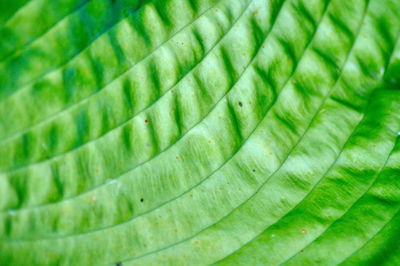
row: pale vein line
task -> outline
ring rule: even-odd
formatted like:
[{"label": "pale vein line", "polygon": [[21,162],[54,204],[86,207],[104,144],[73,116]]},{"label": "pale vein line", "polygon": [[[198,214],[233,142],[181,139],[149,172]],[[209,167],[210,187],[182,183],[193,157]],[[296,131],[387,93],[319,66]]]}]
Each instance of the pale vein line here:
[{"label": "pale vein line", "polygon": [[[221,261],[231,255],[235,253],[242,248],[250,243],[264,233],[268,228],[277,223],[283,218],[292,210],[299,204],[297,204],[277,221],[266,228],[262,232],[251,239],[244,245],[222,258],[215,262],[214,263]],[[353,49],[359,36],[359,33],[362,27],[362,24],[365,18],[365,12],[364,15],[361,22],[360,21],[360,26],[356,35],[356,38],[349,52],[348,53],[344,63],[341,70],[342,73],[349,59]],[[283,163],[287,160],[290,155],[294,150],[301,140],[304,137],[318,113],[322,109],[323,103],[317,112],[312,119],[308,127],[299,140],[285,159]],[[319,181],[315,184],[311,190],[306,196],[319,184],[324,177],[335,164],[343,151],[343,147],[334,161]],[[269,179],[267,179],[261,187],[247,200],[242,204],[237,207],[238,208],[245,203],[255,196],[268,181],[272,178],[274,174],[278,172],[283,165],[282,163],[281,167],[276,170]],[[354,133],[361,123],[362,119],[359,121],[343,146],[344,148]],[[341,74],[337,79],[335,83],[332,88],[335,88],[341,76]],[[328,96],[331,94],[332,90],[326,95]],[[324,101],[326,101],[327,97]]]},{"label": "pale vein line", "polygon": [[[308,244],[304,247],[301,249],[304,250],[308,247],[315,241],[322,237],[325,232],[334,224],[350,211],[349,210],[367,194],[379,178],[381,175],[382,171],[388,162],[390,157],[392,153],[395,149],[396,147],[397,141],[399,138],[398,136],[395,140],[394,145],[384,163],[377,175],[364,193],[354,202],[350,206],[343,214],[329,225],[321,234]],[[390,63],[394,53],[399,38],[400,30],[399,33],[394,44],[388,60],[387,61],[385,68],[385,75],[386,77],[388,67]],[[296,252],[296,253],[281,263],[281,265],[285,263],[297,255],[300,252]],[[304,199],[300,202],[304,201]],[[298,203],[296,206],[299,205]]]},{"label": "pale vein line", "polygon": [[[336,162],[338,158],[340,158],[338,157],[331,166],[321,179],[315,184],[310,192],[297,204],[287,213],[283,216],[277,221],[273,224],[264,229],[263,231],[251,240],[245,244],[247,245],[263,233],[270,227],[275,224],[276,224],[286,216],[302,202],[304,201],[304,200],[315,188],[322,180],[328,172],[334,165]],[[391,59],[389,59],[386,64],[385,71],[388,69],[388,66],[391,60]],[[393,50],[390,57],[391,58],[393,55],[394,48]],[[346,142],[344,146],[346,146],[347,143],[350,138],[346,141]],[[371,99],[371,98],[373,94],[371,93],[369,98]],[[340,151],[339,155],[340,156],[343,150],[341,150],[341,153]],[[361,124],[361,120],[360,122],[357,126],[357,127]],[[243,246],[237,250],[244,248],[244,246]],[[353,134],[356,131],[353,131],[352,136]],[[232,252],[230,255],[233,254]],[[395,45],[394,46],[395,48]]]},{"label": "pale vein line", "polygon": [[[103,90],[107,90],[109,84],[113,83],[116,80],[146,59],[168,42],[184,30],[189,27],[209,11],[219,4],[222,1],[220,0],[214,4],[204,11],[194,20],[187,24],[172,35],[166,40],[156,47],[146,55],[132,65],[130,67],[119,74],[116,77],[94,93],[89,95],[74,103],[66,108],[59,111],[49,116],[37,123],[29,127],[22,130],[23,131],[14,132],[12,136],[7,137],[0,142],[3,143],[11,139],[20,137],[20,135],[24,134],[30,130],[47,122],[50,121],[57,116],[74,108],[78,105],[90,100],[88,99],[95,96]],[[101,135],[88,141],[83,144],[66,151],[59,153],[54,156],[37,161],[33,163],[23,165],[9,169],[2,173],[11,173],[18,170],[48,161],[52,160],[56,158],[80,148],[106,135],[111,132],[115,129],[120,127],[127,123],[125,121]],[[148,108],[149,106],[144,109],[140,110],[132,119],[139,114]],[[150,103],[150,107],[151,106],[154,102]],[[160,99],[159,97],[156,101]]]},{"label": "pale vein line", "polygon": [[[144,164],[161,155],[162,154],[176,143],[181,139],[192,129],[198,125],[201,121],[201,120],[195,124],[184,134],[177,139],[171,144],[161,152],[157,154],[149,159],[135,166],[124,171],[120,174],[112,178],[114,180],[118,179],[118,178],[127,173],[134,170],[138,167]],[[37,205],[30,207],[19,209],[15,209],[15,211],[19,211],[33,209],[55,204],[60,203],[64,201],[73,199],[90,192],[95,190],[104,185],[106,185],[106,183],[105,183],[91,189],[84,192],[85,193],[78,194],[70,198],[64,199],[63,201],[57,202],[48,203],[48,204]],[[237,18],[236,22],[232,25],[230,29],[231,29],[240,18],[253,0],[251,0],[244,10],[242,14]],[[212,49],[218,44],[218,42],[222,41],[223,38],[217,42]],[[1,210],[0,214],[5,212],[8,210]],[[215,105],[211,106],[211,110],[212,110]],[[205,115],[206,117],[211,111]],[[220,102],[220,100],[216,103]],[[129,122],[124,122],[126,123],[130,122],[128,121]]]},{"label": "pale vein line", "polygon": [[[221,168],[227,161],[226,162],[215,170],[200,183],[196,185],[190,189],[174,198],[160,205],[159,205],[152,209],[146,212],[142,213],[142,214],[122,223],[115,225],[105,227],[100,229],[89,231],[80,234],[78,235],[82,235],[91,233],[109,228],[116,227],[130,222],[146,214],[147,213],[151,212],[168,203],[176,199],[185,194],[185,193],[198,186],[202,183],[210,176]],[[232,85],[233,88],[240,79],[254,60],[258,53],[256,54],[255,54],[252,60],[248,63],[246,67],[238,78],[238,79],[235,84]],[[29,241],[29,239],[8,239],[5,241],[12,242],[25,241]],[[59,239],[68,237],[73,236],[79,234],[75,234],[71,235],[67,235],[63,237],[55,238],[47,238],[50,239]],[[222,97],[214,106],[215,106],[220,102],[226,97]],[[234,155],[233,155],[227,160],[229,161]],[[272,27],[268,33],[269,35],[270,31],[271,33]],[[38,240],[44,240],[46,239],[42,238]],[[263,46],[261,44],[259,48]],[[210,113],[212,112],[210,111],[206,116]],[[200,122],[195,125],[195,126],[200,123]],[[194,128],[193,126],[190,130]]]},{"label": "pale vein line", "polygon": [[[50,73],[54,72],[65,66],[73,60],[78,56],[91,47],[92,44],[98,39],[106,34],[113,28],[129,16],[133,14],[134,15],[145,5],[143,5],[132,11],[128,12],[127,14],[122,16],[122,17],[109,27],[104,30],[106,31],[101,32],[90,41],[80,50],[79,50],[71,57],[66,61],[63,63],[48,70],[41,74],[37,77],[30,81],[22,84],[17,87],[11,88],[14,89],[10,94],[6,94],[2,100],[1,98],[0,104],[1,104],[6,100],[14,95],[18,93],[20,93],[25,89],[30,88],[30,84],[31,85],[45,77]],[[7,137],[2,139],[2,140],[10,138],[11,137]],[[150,2],[154,0],[150,0],[149,0]]]},{"label": "pale vein line", "polygon": [[24,8],[30,3],[36,1],[34,0],[27,0],[25,3],[16,10],[15,11],[3,24],[2,27],[4,27],[16,14],[20,12],[20,10]]},{"label": "pale vein line", "polygon": [[[301,250],[305,250],[306,249],[314,243],[314,242],[323,237],[324,233],[328,231],[329,227],[330,228],[344,217],[357,203],[361,201],[364,197],[376,183],[382,173],[382,171],[386,166],[392,154],[396,147],[396,140],[394,144],[394,145],[388,155],[383,165],[376,175],[373,179],[371,184],[368,187],[366,191],[347,208],[341,216],[336,219],[329,225],[313,240],[308,244],[301,249]],[[282,265],[289,261],[293,258],[298,254],[301,252],[296,252],[290,257],[281,263],[279,264]],[[300,202],[300,203],[304,201],[304,199]],[[299,205],[298,203],[296,206]]]},{"label": "pale vein line", "polygon": [[400,209],[396,211],[395,215],[391,218],[370,238],[362,244],[362,245],[343,260],[339,263],[338,263],[339,265],[345,262],[350,259],[358,252],[377,237],[378,235],[379,234],[400,214]]},{"label": "pale vein line", "polygon": [[[204,231],[213,226],[217,224],[232,213],[243,205],[256,195],[259,190],[266,184],[269,179],[267,179],[255,193],[249,198],[233,209],[226,215],[220,219],[216,222],[208,226],[189,238],[184,239],[166,247],[141,255],[137,257],[131,258],[124,261],[130,261],[135,260],[142,257],[170,248],[188,240],[192,239]],[[290,151],[289,153],[283,161],[280,167],[269,176],[271,177],[280,169],[287,159],[291,153]],[[307,47],[303,52],[303,56],[308,47],[313,39],[317,31],[316,29]],[[292,149],[293,152],[293,150],[305,135],[305,131],[304,133],[300,138],[298,142],[296,143]],[[309,126],[306,130],[307,131],[308,130],[310,126],[316,115],[311,119]],[[259,122],[255,129],[251,132],[251,134],[256,130],[260,123]],[[287,81],[284,86],[286,85],[289,80],[290,80],[294,73],[293,73]],[[233,155],[225,164],[231,159],[234,155]],[[327,9],[325,9],[324,16]],[[324,99],[322,103],[326,101]],[[296,67],[298,66],[300,62],[299,62]],[[321,108],[320,106],[319,111]],[[318,109],[317,112],[318,114]],[[323,17],[321,19],[322,20]]]},{"label": "pale vein line", "polygon": [[[70,11],[63,15],[48,28],[43,31],[43,32],[36,36],[32,39],[25,43],[21,46],[16,48],[17,49],[13,51],[4,56],[0,61],[0,63],[3,63],[16,54],[16,53],[21,52],[26,49],[29,45],[36,41],[40,39],[48,32],[56,26],[62,21],[66,18],[73,14],[77,12],[90,2],[91,0],[85,0],[83,2],[76,6],[71,9]],[[33,1],[35,1],[33,0],[32,1],[28,1],[25,5]],[[14,15],[17,13],[16,11]],[[92,0],[92,1],[96,1],[94,0]]]}]

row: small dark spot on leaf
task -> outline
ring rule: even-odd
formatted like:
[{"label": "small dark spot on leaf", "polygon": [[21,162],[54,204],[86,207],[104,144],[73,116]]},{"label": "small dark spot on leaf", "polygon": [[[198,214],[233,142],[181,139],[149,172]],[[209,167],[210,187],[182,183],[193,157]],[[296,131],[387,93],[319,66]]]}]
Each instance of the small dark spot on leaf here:
[{"label": "small dark spot on leaf", "polygon": [[146,123],[150,122],[146,119],[146,120],[143,121]]},{"label": "small dark spot on leaf", "polygon": [[303,250],[299,251],[302,253],[305,251]]},{"label": "small dark spot on leaf", "polygon": [[238,103],[241,108],[243,105],[243,104],[240,100],[239,103]]},{"label": "small dark spot on leaf", "polygon": [[144,198],[142,198],[141,197],[140,202],[144,202]]},{"label": "small dark spot on leaf", "polygon": [[116,263],[116,266],[122,266],[122,264],[123,263],[120,262]]},{"label": "small dark spot on leaf", "polygon": [[256,170],[254,169],[251,171],[256,172]]}]

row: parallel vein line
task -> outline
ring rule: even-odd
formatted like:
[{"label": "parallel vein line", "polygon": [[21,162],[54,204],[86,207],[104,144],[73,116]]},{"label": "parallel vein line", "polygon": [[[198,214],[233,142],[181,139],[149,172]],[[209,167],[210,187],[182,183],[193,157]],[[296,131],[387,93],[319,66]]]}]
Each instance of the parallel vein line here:
[{"label": "parallel vein line", "polygon": [[[206,179],[215,172],[219,170],[226,162],[224,164],[219,167],[215,170],[201,182],[185,192],[182,193],[176,197],[162,204],[155,207],[150,210],[143,213],[129,220],[119,224],[105,227],[100,229],[88,231],[83,233],[78,234],[68,235],[62,237],[56,238],[48,238],[51,239],[58,239],[65,238],[77,235],[82,235],[92,233],[98,231],[104,230],[110,228],[116,227],[130,222],[146,214],[151,212],[168,203],[180,197],[192,189],[200,185]],[[256,53],[253,58],[247,65],[237,80],[232,86],[233,87],[234,87],[252,63],[256,57],[258,53]],[[20,239],[9,239],[5,241],[11,242],[24,241],[28,241],[30,240]],[[225,98],[223,97],[212,107],[214,107]],[[196,125],[200,123],[202,121],[200,121],[190,129],[189,130],[189,131],[193,129]],[[272,29],[274,25],[274,23],[267,35],[268,36]],[[227,160],[229,161],[234,155],[233,155]],[[258,51],[259,52],[261,46],[263,45],[261,44]],[[167,149],[174,145],[173,144],[167,148]],[[205,117],[212,111],[211,109],[210,111]],[[40,240],[41,240],[45,238],[41,238]]]},{"label": "parallel vein line", "polygon": [[[381,175],[384,168],[387,164],[393,151],[395,150],[397,141],[398,141],[399,137],[397,137],[394,143],[394,145],[388,155],[383,165],[378,172],[372,183],[368,186],[367,190],[354,202],[350,205],[344,213],[329,225],[328,226],[320,235],[304,247],[301,249],[304,250],[317,240],[322,237],[325,232],[332,226],[348,213],[350,209],[351,209],[366,195],[377,181]],[[395,49],[397,40],[393,46],[390,57],[387,61],[385,68],[385,76],[387,73],[388,65],[389,65]],[[300,253],[298,252],[297,252],[290,257],[280,264],[281,265],[287,262]],[[296,205],[297,206],[306,199],[306,197]],[[313,188],[307,196],[313,191],[316,186],[313,187]]]},{"label": "parallel vein line", "polygon": [[[247,202],[252,198],[261,190],[263,186],[267,184],[270,179],[283,167],[283,165],[287,160],[291,154],[301,141],[308,131],[312,125],[312,121],[316,118],[317,114],[322,110],[323,104],[329,97],[333,90],[336,86],[341,76],[341,74],[337,79],[335,83],[332,88],[323,101],[323,102],[310,122],[308,127],[301,137],[286,157],[281,165],[262,185],[252,196],[236,208],[237,209],[239,208]],[[221,261],[225,258],[235,253],[246,245],[250,244],[254,240],[270,227],[278,222],[288,214],[286,214],[280,218],[280,219],[263,230],[262,232],[251,239],[243,246],[215,262]],[[317,186],[324,177],[335,164],[343,151],[343,147],[339,153],[335,160],[322,177],[315,185],[310,192],[312,191],[315,186]],[[357,40],[357,38],[353,43],[353,44],[348,53],[344,63],[340,71],[342,73],[349,59],[353,49]],[[361,125],[361,120],[355,127],[343,146],[344,148],[348,142],[353,135],[356,129]],[[358,33],[362,27],[362,24],[365,18],[365,13],[361,21]],[[356,34],[358,39],[359,34],[360,33]],[[292,208],[293,210],[298,204]]]},{"label": "parallel vein line", "polygon": [[[382,174],[382,171],[386,166],[392,153],[395,149],[396,145],[396,142],[393,147],[389,153],[383,165],[378,172],[373,181],[368,187],[366,191],[348,207],[346,211],[339,217],[329,225],[321,232],[321,234],[301,249],[304,250],[310,246],[316,241],[321,238],[324,234],[326,232],[343,217],[367,194]],[[296,256],[300,252],[297,252],[281,263],[279,264],[282,265],[289,261]]]},{"label": "parallel vein line", "polygon": [[[32,84],[43,78],[48,75],[48,74],[58,70],[66,65],[89,48],[94,42],[105,34],[106,34],[114,27],[128,16],[133,13],[135,13],[139,11],[144,5],[142,5],[132,11],[131,11],[124,15],[118,20],[116,20],[114,24],[112,24],[105,28],[96,36],[78,51],[71,57],[66,61],[57,66],[54,67],[48,70],[41,74],[37,77],[30,81],[22,84],[17,87],[11,88],[14,89],[9,95],[8,93],[2,100],[1,98],[0,104],[2,104],[5,100],[14,95],[26,89]],[[2,142],[5,138],[6,139],[11,137],[7,137],[2,139]],[[79,10],[75,10],[74,12],[75,12]],[[150,1],[154,1],[152,0],[147,0]],[[95,0],[90,0],[93,1]],[[55,26],[54,24],[53,27]]]},{"label": "parallel vein line", "polygon": [[[189,238],[186,238],[173,244],[163,248],[132,258],[123,261],[130,261],[135,260],[142,257],[162,251],[177,245],[181,243],[189,240],[192,239],[199,234],[203,232],[209,228],[217,224],[225,218],[227,217],[237,209],[244,205],[246,203],[257,194],[258,191],[266,184],[269,179],[267,179],[261,186],[252,196],[229,212],[229,213],[220,219],[216,222],[208,226]],[[271,177],[279,170],[288,158],[291,153],[290,151],[289,153],[285,158],[282,163],[280,167],[269,176]],[[304,133],[297,142],[292,149],[292,152],[294,149],[304,136],[309,127],[308,127]],[[316,33],[316,31],[315,31],[308,45],[309,46]],[[290,81],[292,76],[293,76],[294,72],[291,76],[286,82],[284,86]],[[258,124],[251,134],[255,132],[260,123],[258,123]],[[310,126],[316,115],[311,119],[311,120],[309,124]],[[224,163],[226,164],[229,160],[233,158],[235,154]],[[307,47],[303,53],[304,54],[308,47]],[[324,14],[324,16],[326,12],[326,8]],[[188,193],[189,192],[185,192],[184,194]],[[250,136],[245,140],[246,141]],[[298,63],[296,67],[299,65]],[[319,113],[318,110],[317,113]],[[319,110],[321,109],[320,107]],[[204,182],[203,180],[202,183]]]},{"label": "parallel vein line", "polygon": [[27,0],[25,3],[16,10],[14,12],[3,24],[3,27],[18,13],[30,3],[36,0]]},{"label": "parallel vein line", "polygon": [[[340,156],[343,151],[343,148],[336,159],[328,170],[322,177],[313,187],[301,201],[292,208],[283,216],[277,221],[266,228],[263,231],[248,242],[247,242],[245,246],[254,240],[259,236],[263,234],[267,229],[276,224],[280,221],[285,217],[302,202],[306,199],[311,192],[317,187],[324,178],[329,171],[336,163]],[[364,120],[365,118],[365,111],[362,119],[358,124],[346,142],[343,147],[345,147],[348,142],[352,136],[356,131],[357,128],[362,124],[362,120]],[[371,98],[373,94],[372,92],[369,97],[369,103],[371,100]],[[387,65],[389,64],[390,60],[390,58],[387,62]],[[237,250],[236,251],[228,255],[228,256],[236,252]],[[387,66],[386,65],[385,69],[389,68]],[[242,247],[238,249],[242,249],[244,246],[242,246]],[[393,51],[392,54],[393,56]]]},{"label": "parallel vein line", "polygon": [[[203,16],[210,10],[214,8],[222,0],[220,0],[211,6],[203,12],[194,20],[187,24],[182,28],[169,37],[169,38],[156,47],[145,56],[118,75],[101,89],[90,95],[67,107],[67,108],[55,113],[43,120],[36,124],[25,129],[21,132],[16,132],[20,135],[14,135],[3,140],[3,142],[10,140],[8,139],[16,138],[25,133],[31,129],[46,123],[46,122],[50,121],[55,117],[74,108],[76,106],[84,103],[90,100],[89,98],[93,97],[105,88],[106,91],[108,85],[113,82],[126,73],[134,67],[140,63],[145,60],[165,44],[172,39],[177,35],[195,22]],[[18,170],[48,161],[56,158],[80,148],[88,144],[97,140],[113,131],[113,130],[122,126],[127,123],[127,120],[101,135],[86,142],[81,145],[55,155],[56,156],[51,157],[28,164],[23,165],[7,170],[2,173],[11,173]],[[166,92],[150,104],[150,106],[152,105],[168,92],[167,90]],[[137,113],[130,120],[145,110],[149,108],[148,106]],[[194,67],[198,65],[201,61],[189,70],[189,74]],[[182,78],[177,81],[181,81]]]},{"label": "parallel vein line", "polygon": [[[40,39],[41,38],[58,24],[66,18],[82,9],[90,0],[84,0],[83,2],[73,8],[68,12],[60,17],[58,21],[56,21],[48,28],[31,40],[30,40],[24,44],[8,54],[1,59],[0,62],[1,63],[8,60],[11,57],[20,52],[24,50],[32,43]],[[33,1],[35,1],[33,0],[32,1],[28,1],[24,6]]]},{"label": "parallel vein line", "polygon": [[369,243],[375,239],[386,227],[387,226],[400,214],[400,209],[396,211],[395,215],[391,218],[375,233],[366,241],[358,248],[343,260],[339,263],[338,263],[339,265],[343,263],[349,259],[353,256],[364,247]]},{"label": "parallel vein line", "polygon": [[[139,164],[132,168],[129,168],[117,176],[111,179],[117,179],[121,176],[128,172],[132,171],[138,167],[144,164],[161,155],[162,153],[170,148],[187,134],[187,132],[184,134],[176,140],[170,145],[162,151],[149,159]],[[62,201],[60,202],[54,202],[47,204],[38,205],[30,207],[25,208],[17,209],[14,211],[18,211],[25,210],[39,208],[49,205],[52,205],[57,203],[61,203]],[[63,200],[70,200],[80,196],[80,195],[88,193],[107,183],[105,183],[101,185],[93,188],[85,192],[66,199]],[[146,110],[147,109],[151,107],[156,101],[149,106],[135,115],[134,117],[113,129],[113,130],[126,124],[135,117]],[[247,6],[245,8],[242,13],[237,19],[233,25],[232,25],[228,31],[228,32],[232,29],[235,24],[245,12],[250,4],[252,0],[251,0]],[[210,51],[206,53],[206,55],[208,54],[222,41],[223,37],[210,49]],[[197,122],[192,128],[188,130],[188,132],[198,124],[202,121]],[[8,210],[1,210],[0,214],[5,212]],[[190,73],[193,70],[195,66],[187,73],[186,74]],[[199,62],[195,65],[197,65],[201,62]],[[207,113],[205,116],[209,115]],[[183,79],[184,77],[180,78]],[[158,98],[157,101],[159,100]],[[86,143],[87,144],[90,142]]]}]

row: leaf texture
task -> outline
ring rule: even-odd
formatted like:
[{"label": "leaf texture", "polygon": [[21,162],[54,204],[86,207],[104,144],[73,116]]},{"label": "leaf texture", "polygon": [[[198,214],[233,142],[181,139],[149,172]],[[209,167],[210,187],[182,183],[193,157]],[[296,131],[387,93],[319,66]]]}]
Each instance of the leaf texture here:
[{"label": "leaf texture", "polygon": [[190,265],[194,264],[253,265],[395,265],[400,263],[400,64],[400,2],[396,0],[155,0],[20,0],[11,5],[0,0],[0,30],[0,138],[0,263],[6,265],[89,265],[108,264],[139,265]]}]

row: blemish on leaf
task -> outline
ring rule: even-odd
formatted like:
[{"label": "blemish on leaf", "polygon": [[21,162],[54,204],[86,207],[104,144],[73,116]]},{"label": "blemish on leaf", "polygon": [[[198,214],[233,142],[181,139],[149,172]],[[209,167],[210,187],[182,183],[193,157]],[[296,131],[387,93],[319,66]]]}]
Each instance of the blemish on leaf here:
[{"label": "blemish on leaf", "polygon": [[140,202],[144,202],[144,198],[142,198],[141,197]]},{"label": "blemish on leaf", "polygon": [[122,264],[123,263],[120,262],[116,263],[116,266],[122,266]]},{"label": "blemish on leaf", "polygon": [[176,156],[176,159],[179,160],[181,158],[178,156]]},{"label": "blemish on leaf", "polygon": [[243,104],[240,100],[238,103],[241,108],[243,105]]},{"label": "blemish on leaf", "polygon": [[148,119],[145,119],[144,122],[147,123],[149,122]]},{"label": "blemish on leaf", "polygon": [[255,173],[257,171],[254,169],[251,170]]},{"label": "blemish on leaf", "polygon": [[303,229],[301,231],[302,234],[307,234],[307,230]]},{"label": "blemish on leaf", "polygon": [[114,179],[111,180],[110,179],[107,183],[111,185],[111,184],[115,184],[117,181]]}]

